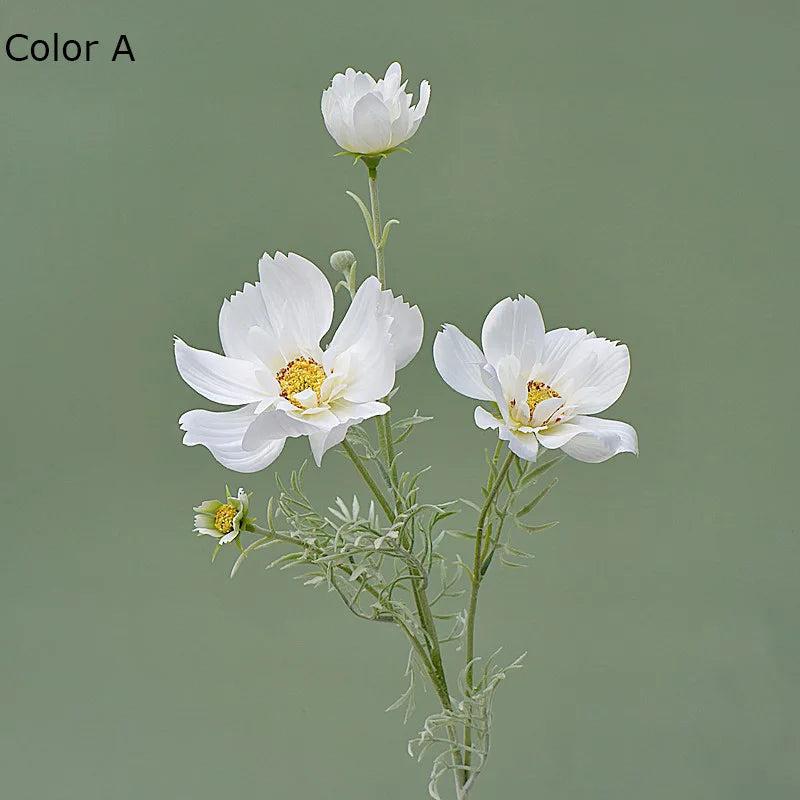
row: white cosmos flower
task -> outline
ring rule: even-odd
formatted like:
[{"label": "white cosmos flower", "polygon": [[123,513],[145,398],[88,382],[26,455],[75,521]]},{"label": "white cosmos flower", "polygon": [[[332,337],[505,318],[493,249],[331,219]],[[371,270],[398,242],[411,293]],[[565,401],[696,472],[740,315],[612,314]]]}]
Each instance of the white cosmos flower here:
[{"label": "white cosmos flower", "polygon": [[405,92],[406,82],[401,83],[401,65],[396,62],[389,66],[384,77],[375,82],[371,75],[349,68],[343,74],[339,73],[334,76],[330,87],[323,92],[321,103],[322,114],[328,131],[343,150],[357,154],[378,154],[399,146],[413,136],[426,112],[430,96],[430,84],[423,80],[419,90],[420,99],[416,106],[411,105],[412,95]]},{"label": "white cosmos flower", "polygon": [[639,453],[635,429],[626,423],[589,416],[605,410],[619,398],[629,378],[630,364],[628,347],[580,330],[562,328],[546,332],[538,304],[526,295],[515,300],[505,298],[489,312],[482,329],[482,351],[455,326],[445,325],[434,342],[434,358],[438,371],[449,386],[465,396],[495,404],[498,412],[494,414],[480,406],[475,409],[475,423],[482,429],[497,429],[501,440],[506,441],[511,451],[525,460],[535,461],[540,444],[549,449],[559,448],[572,457],[585,462],[601,462],[621,452]]},{"label": "white cosmos flower", "polygon": [[191,410],[179,419],[186,445],[204,444],[220,463],[238,472],[252,472],[265,468],[279,456],[288,437],[308,436],[317,465],[329,448],[343,441],[349,426],[388,411],[390,407],[380,401],[393,387],[396,370],[406,365],[420,349],[424,325],[420,311],[382,288],[374,276],[360,285],[351,305],[326,349],[319,342],[331,326],[334,297],[327,279],[315,265],[298,255],[277,253],[274,258],[266,254],[258,262],[260,281],[246,286],[222,304],[219,319],[219,335],[225,355],[194,349],[176,337],[175,355],[178,371],[189,385],[210,401],[243,407],[227,412]]}]

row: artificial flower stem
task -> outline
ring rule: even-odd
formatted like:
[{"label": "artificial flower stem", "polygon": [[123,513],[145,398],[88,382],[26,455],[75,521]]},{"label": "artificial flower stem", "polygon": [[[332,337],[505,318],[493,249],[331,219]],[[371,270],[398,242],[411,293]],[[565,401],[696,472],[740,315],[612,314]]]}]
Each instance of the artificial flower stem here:
[{"label": "artificial flower stem", "polygon": [[[422,662],[444,709],[451,709],[451,702],[440,660],[438,667],[434,666],[433,660],[423,646],[404,621],[399,616],[393,619],[406,634],[413,648]],[[248,531],[255,533],[264,537],[274,539],[297,546],[299,542],[289,534],[273,530],[251,523],[248,527]],[[367,582],[364,588],[377,599],[381,599],[379,592]],[[346,565],[338,564],[337,568],[343,571],[346,575],[351,576],[354,572]],[[345,443],[348,449],[352,450],[349,444]],[[353,454],[357,460],[357,455],[353,450]]]},{"label": "artificial flower stem", "polygon": [[394,519],[394,513],[390,504],[386,497],[382,493],[372,477],[367,470],[362,460],[350,444],[345,439],[342,443],[343,448],[370,489],[386,515],[391,524]]},{"label": "artificial flower stem", "polygon": [[[431,679],[437,692],[444,703],[446,698],[445,708],[450,708],[449,693],[446,680],[438,635],[426,591],[420,588],[417,581],[413,581],[413,594],[421,625],[426,635],[430,652],[430,661],[432,665]],[[394,523],[395,517],[389,502],[380,490],[361,459],[350,444],[345,440],[342,444],[345,451],[383,509],[390,523]]]},{"label": "artificial flower stem", "polygon": [[[430,676],[444,709],[450,710],[451,706],[438,635],[426,592],[415,580],[412,584],[412,590],[421,626],[426,634],[432,670]],[[379,160],[367,162],[372,223],[372,240],[376,261],[376,273],[382,288],[386,288],[386,281],[383,231],[377,182],[377,168]],[[398,475],[395,459],[393,436],[389,412],[376,419],[380,444],[391,476],[395,495],[397,513],[402,513],[402,504],[399,496]],[[466,797],[461,788],[467,779],[466,771],[460,780],[456,775],[456,787],[459,798]]]},{"label": "artificial flower stem", "polygon": [[[437,677],[434,685],[441,698],[447,698],[449,704],[449,696],[438,634],[428,598],[426,589],[420,586],[423,576],[419,571],[415,570],[420,581],[414,580],[412,584],[412,593],[421,626],[425,632],[432,665]],[[344,444],[346,451],[362,476],[378,499],[391,524],[396,518],[388,507],[389,502],[380,491],[361,460],[350,445],[345,440]],[[386,432],[377,418],[378,433],[382,448],[386,453],[387,447],[387,441]],[[402,510],[402,505],[398,496],[396,512],[399,516]]]},{"label": "artificial flower stem", "polygon": [[369,188],[372,217],[373,245],[375,251],[376,263],[376,273],[382,288],[386,288],[385,264],[383,252],[384,248],[384,244],[382,240],[382,230],[380,206],[377,183],[377,166],[368,166]]},{"label": "artificial flower stem", "polygon": [[[376,274],[382,288],[386,289],[386,282],[383,233],[377,179],[377,161],[367,163],[372,225],[372,241],[375,253],[376,265]],[[394,463],[394,445],[389,412],[377,419],[379,436],[390,473],[396,488],[397,480],[397,469]],[[401,511],[398,500],[398,512]]]},{"label": "artificial flower stem", "polygon": [[[472,583],[466,623],[466,668],[465,675],[467,690],[471,692],[474,688],[473,679],[475,629],[478,595],[482,578],[481,573],[483,545],[483,537],[488,517],[515,457],[513,453],[509,451],[508,455],[492,483],[492,477],[496,463],[496,458],[493,462],[489,480],[489,490],[480,513],[476,530],[474,558],[472,572]],[[465,766],[470,767],[471,743],[471,728],[466,726],[464,738],[465,743],[464,756]]]},{"label": "artificial flower stem", "polygon": [[[493,480],[497,473],[497,466],[504,442],[500,438],[498,440],[491,463],[491,471],[487,483],[487,487],[486,491],[490,491],[494,485]],[[490,535],[486,539],[481,556],[481,571],[483,572],[486,559],[492,542],[492,532],[490,526]],[[495,534],[495,539],[499,540],[500,533],[502,529],[502,518],[498,525],[498,529]],[[483,578],[483,573],[480,577]]]},{"label": "artificial flower stem", "polygon": [[[432,665],[437,676],[434,685],[445,708],[449,710],[450,702],[438,635],[426,591],[420,588],[418,581],[413,581],[412,592],[421,625],[426,634]],[[383,232],[377,181],[377,167],[379,160],[367,162],[372,223],[372,240],[376,261],[376,274],[383,289],[386,285]],[[394,443],[389,412],[376,419],[379,441],[392,479],[397,515],[403,511],[399,493],[397,468],[395,462]]]},{"label": "artificial flower stem", "polygon": [[500,456],[503,444],[502,440],[498,438],[498,442],[497,442],[492,460],[492,464],[496,467],[497,462]]}]

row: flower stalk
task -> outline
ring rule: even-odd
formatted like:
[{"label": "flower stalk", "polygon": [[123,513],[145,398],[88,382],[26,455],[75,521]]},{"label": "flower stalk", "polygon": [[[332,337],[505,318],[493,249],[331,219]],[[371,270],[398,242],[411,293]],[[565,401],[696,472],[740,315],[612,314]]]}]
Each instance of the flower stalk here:
[{"label": "flower stalk", "polygon": [[[515,457],[513,453],[509,452],[498,473],[494,476],[500,449],[496,448],[487,485],[487,495],[480,513],[476,529],[474,554],[472,570],[470,595],[466,623],[466,682],[468,691],[474,691],[475,635],[475,629],[479,591],[483,578],[482,572],[484,537],[489,516]],[[464,766],[469,767],[471,763],[472,731],[471,726],[466,726],[464,734]]]},{"label": "flower stalk", "polygon": [[386,288],[386,277],[384,253],[385,242],[383,240],[381,218],[380,204],[377,181],[377,165],[373,166],[368,166],[368,177],[370,202],[374,235],[373,240],[376,262],[376,273],[379,281],[382,287]]},{"label": "flower stalk", "polygon": [[[422,575],[418,574],[412,582],[412,591],[421,626],[426,634],[432,664],[437,677],[435,687],[445,709],[449,709],[451,704],[438,634],[426,590],[420,587]],[[386,289],[386,274],[384,250],[386,243],[386,233],[383,228],[382,224],[377,175],[380,156],[370,159],[364,159],[368,172],[371,218],[373,235],[372,239],[376,263],[376,274],[382,287]],[[393,434],[389,412],[376,419],[380,442],[391,477],[396,499],[396,511],[399,516],[403,509],[398,486],[398,472],[395,458]]]},{"label": "flower stalk", "polygon": [[389,502],[380,490],[376,483],[368,471],[365,465],[350,443],[345,440],[341,443],[345,452],[351,460],[362,478],[365,482],[386,515],[391,524],[394,519],[394,513]]},{"label": "flower stalk", "polygon": [[[371,238],[375,254],[376,268],[376,275],[382,288],[386,288],[386,273],[384,251],[386,243],[386,236],[383,232],[377,178],[377,171],[380,160],[379,156],[369,159],[364,159],[368,169],[368,179],[370,200],[371,222]],[[376,419],[379,439],[394,486],[395,494],[397,487],[397,468],[395,463],[394,444],[389,411],[381,417]],[[402,511],[398,495],[397,504],[397,512]]]}]

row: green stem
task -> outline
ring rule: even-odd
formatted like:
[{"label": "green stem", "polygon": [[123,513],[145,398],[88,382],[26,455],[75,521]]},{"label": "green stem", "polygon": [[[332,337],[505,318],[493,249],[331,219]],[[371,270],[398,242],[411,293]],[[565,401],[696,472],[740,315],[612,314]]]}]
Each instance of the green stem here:
[{"label": "green stem", "polygon": [[[385,441],[387,465],[389,468],[393,483],[399,494],[397,465],[395,463],[395,456],[393,435],[391,426],[390,415],[390,410],[380,418],[383,422],[385,433]],[[400,513],[402,507],[398,495],[397,502],[397,512]]]},{"label": "green stem", "polygon": [[[425,661],[429,667],[429,675],[445,711],[452,709],[436,626],[430,606],[426,590],[419,585],[424,576],[420,574],[415,577],[421,579],[412,581],[412,592],[421,627],[426,635],[428,650]],[[383,231],[377,182],[377,165],[368,166],[369,188],[372,222],[372,241],[375,253],[377,277],[382,288],[386,288],[386,272],[384,254]],[[395,461],[394,442],[389,411],[376,420],[380,444],[392,481],[396,507],[395,511],[399,515],[403,510],[399,489],[398,473]],[[413,644],[417,639],[408,632]],[[364,469],[362,476],[367,477]]]},{"label": "green stem", "polygon": [[[437,668],[423,646],[405,622],[399,617],[393,615],[395,621],[404,632],[421,661],[442,704],[443,708],[449,709],[452,707],[446,683],[440,666]],[[301,545],[298,541],[287,533],[267,529],[253,523],[248,530],[259,535],[266,536],[296,546]],[[367,582],[364,583],[365,589],[374,597],[380,600],[381,594]],[[351,577],[354,572],[347,565],[337,564],[335,567]],[[358,460],[357,453],[353,453]]]},{"label": "green stem", "polygon": [[[472,572],[472,585],[466,623],[466,681],[468,690],[472,691],[474,687],[473,675],[474,659],[475,627],[478,597],[482,577],[480,573],[482,564],[483,538],[488,517],[505,480],[507,473],[515,458],[514,454],[509,452],[493,483],[490,475],[490,488],[480,513],[476,530],[474,558]],[[466,766],[470,765],[472,730],[467,725],[464,737],[465,744],[464,761]],[[498,447],[495,453],[494,465],[501,449]]]},{"label": "green stem", "polygon": [[385,264],[383,252],[381,215],[377,184],[377,167],[368,167],[369,183],[369,189],[371,206],[373,229],[373,246],[375,251],[377,276],[382,288],[386,287]]},{"label": "green stem", "polygon": [[[299,547],[308,547],[289,534],[265,528],[256,524],[252,524],[248,527],[248,531],[266,537]],[[381,599],[380,592],[366,581],[364,581],[364,588],[374,597],[379,600]],[[348,577],[352,576],[353,570],[345,564],[338,564],[334,567],[345,573]],[[314,552],[321,554],[320,548],[314,548]]]},{"label": "green stem", "polygon": [[[412,591],[420,620],[420,625],[425,633],[430,652],[430,661],[433,666],[434,678],[432,673],[432,682],[445,708],[450,708],[450,700],[437,631],[428,600],[426,591],[420,587],[418,580],[413,580],[412,585]],[[342,443],[345,451],[348,455],[386,514],[390,524],[394,521],[395,517],[390,504],[375,482],[361,459],[350,444],[346,440]],[[419,571],[415,570],[420,581],[424,576]]]},{"label": "green stem", "polygon": [[368,471],[362,460],[350,444],[346,440],[342,442],[343,448],[370,489],[381,507],[385,513],[390,523],[394,521],[394,514],[391,505],[387,499],[383,494]]},{"label": "green stem", "polygon": [[[372,239],[375,255],[377,276],[382,288],[386,288],[386,273],[384,253],[383,233],[377,179],[377,166],[369,166],[368,171],[368,177],[372,222]],[[394,444],[390,419],[390,411],[376,420],[382,447],[392,479],[396,488],[398,475],[396,466],[394,462]],[[397,506],[398,514],[401,509],[398,499]]]}]

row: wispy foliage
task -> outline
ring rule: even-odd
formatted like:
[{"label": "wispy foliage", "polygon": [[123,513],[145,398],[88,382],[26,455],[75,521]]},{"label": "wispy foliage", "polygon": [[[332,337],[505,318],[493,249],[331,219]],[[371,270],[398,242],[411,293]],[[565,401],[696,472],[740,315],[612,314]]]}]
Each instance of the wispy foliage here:
[{"label": "wispy foliage", "polygon": [[[493,562],[520,567],[531,555],[512,542],[506,531],[509,519],[522,534],[541,532],[556,523],[531,523],[531,516],[556,482],[538,484],[560,458],[536,465],[514,459],[513,465],[500,475],[497,455],[487,458],[489,473],[482,507],[466,499],[434,503],[422,499],[421,480],[426,471],[398,473],[397,454],[388,461],[362,425],[352,427],[343,448],[367,470],[375,488],[370,500],[337,497],[322,511],[304,489],[305,465],[285,479],[277,478],[277,492],[268,502],[265,527],[252,526],[257,538],[241,551],[231,570],[232,577],[254,553],[276,546],[289,548],[268,561],[266,569],[293,570],[304,585],[328,588],[358,619],[397,625],[412,644],[405,671],[409,686],[386,711],[401,710],[406,723],[417,709],[417,688],[430,681],[439,696],[441,710],[427,717],[420,732],[409,742],[409,752],[419,760],[431,753],[433,757],[428,793],[439,800],[442,776],[451,772],[461,777],[456,783],[460,797],[466,797],[489,756],[493,695],[508,673],[520,667],[522,656],[503,668],[496,665],[496,652],[484,664],[475,656],[459,673],[454,687],[448,689],[440,649],[451,642],[459,652],[464,650],[468,619],[465,595],[485,576]],[[442,543],[449,536],[476,542],[476,533],[451,527],[451,518],[458,513],[463,520],[474,511],[483,523],[478,573],[458,555],[449,558]],[[391,453],[427,418],[416,413],[391,425]]]}]

